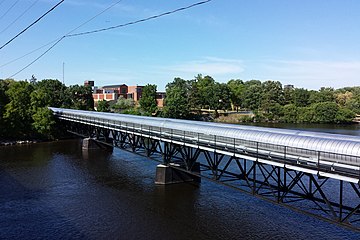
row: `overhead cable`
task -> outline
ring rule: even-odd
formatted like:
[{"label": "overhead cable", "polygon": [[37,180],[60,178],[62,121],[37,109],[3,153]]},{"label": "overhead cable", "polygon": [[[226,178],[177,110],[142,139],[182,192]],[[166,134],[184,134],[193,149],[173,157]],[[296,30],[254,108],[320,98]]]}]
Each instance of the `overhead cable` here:
[{"label": "overhead cable", "polygon": [[14,40],[26,31],[38,22],[44,17],[52,11],[62,3],[65,1],[63,0],[62,0],[59,2],[45,13],[36,20],[23,30],[3,45],[0,48],[0,50],[3,49],[3,48]]},{"label": "overhead cable", "polygon": [[18,0],[14,2],[6,12],[5,10],[5,12],[1,17],[0,15],[0,20],[8,14],[11,10],[19,1],[20,0]]},{"label": "overhead cable", "polygon": [[[70,31],[63,35],[64,36],[70,34],[88,23],[105,12],[112,8],[124,0],[119,0],[97,14]],[[28,53],[22,56],[12,60],[4,64],[0,65],[0,69],[1,68],[12,63],[25,57],[47,46],[57,41],[63,37],[60,37],[45,44],[36,49],[35,49]]]},{"label": "overhead cable", "polygon": [[23,68],[14,74],[9,77],[10,78],[14,77],[15,76],[29,67],[37,61],[63,40],[64,39],[68,37],[72,37],[90,34],[114,29],[123,27],[140,23],[158,18],[175,13],[181,11],[187,10],[187,9],[207,3],[213,0],[205,0],[207,1],[203,1],[192,4],[188,6],[179,8],[171,11],[166,12],[156,15],[138,20],[106,28],[99,29],[91,31],[84,32],[73,34],[69,34],[65,35],[60,38],[49,48],[34,60]]},{"label": "overhead cable", "polygon": [[15,23],[24,15],[38,2],[40,1],[38,0],[35,1],[23,12],[15,19],[6,27],[0,32],[0,34],[1,34],[7,30],[9,28]]},{"label": "overhead cable", "polygon": [[142,19],[130,22],[123,24],[118,25],[105,28],[97,29],[95,30],[78,33],[72,34],[67,35],[66,37],[71,37],[84,35],[96,33],[110,30],[136,24],[147,21],[162,17],[168,15],[181,11],[183,11],[193,7],[207,3],[213,0],[207,0],[201,2],[195,3],[191,5],[173,10],[149,17]]}]

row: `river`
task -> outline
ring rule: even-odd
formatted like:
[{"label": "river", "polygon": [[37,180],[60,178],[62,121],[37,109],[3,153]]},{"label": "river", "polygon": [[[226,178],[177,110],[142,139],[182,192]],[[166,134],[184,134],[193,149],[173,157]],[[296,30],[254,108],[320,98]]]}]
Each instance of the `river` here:
[{"label": "river", "polygon": [[[56,142],[32,144],[34,145],[0,147],[0,239],[223,239],[360,239],[360,234],[349,229],[308,216],[221,185],[204,180],[199,187],[189,184],[182,184],[166,186],[158,186],[154,184],[156,162],[128,152],[116,149],[111,153],[99,150],[87,154],[81,151],[80,140],[67,140]],[[360,135],[359,127],[355,129],[342,131],[353,133]]]}]

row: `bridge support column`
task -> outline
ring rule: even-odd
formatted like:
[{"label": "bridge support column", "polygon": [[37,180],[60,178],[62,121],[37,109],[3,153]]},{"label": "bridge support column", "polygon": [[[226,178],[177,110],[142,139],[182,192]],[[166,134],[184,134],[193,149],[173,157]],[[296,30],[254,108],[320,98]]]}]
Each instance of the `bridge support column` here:
[{"label": "bridge support column", "polygon": [[[200,164],[196,162],[191,171],[190,173],[184,170],[180,170],[178,165],[174,165],[170,164],[169,165],[161,164],[158,165],[156,171],[156,175],[155,184],[164,185],[179,183],[187,182],[191,182],[200,183],[201,181],[201,177],[196,175],[195,174],[200,174]],[[191,172],[193,172],[194,174],[192,174]]]},{"label": "bridge support column", "polygon": [[113,147],[109,145],[99,142],[91,138],[84,138],[82,141],[82,149],[86,151],[87,150],[105,149],[111,151],[113,150]]}]

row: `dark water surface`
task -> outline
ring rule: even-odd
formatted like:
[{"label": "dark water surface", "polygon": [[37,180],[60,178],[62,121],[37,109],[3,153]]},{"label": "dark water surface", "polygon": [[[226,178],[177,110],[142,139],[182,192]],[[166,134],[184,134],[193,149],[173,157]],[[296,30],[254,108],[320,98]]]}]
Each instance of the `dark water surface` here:
[{"label": "dark water surface", "polygon": [[204,180],[199,187],[189,184],[182,184],[166,186],[155,186],[154,181],[156,162],[134,154],[116,149],[111,154],[101,150],[93,151],[88,154],[82,152],[80,143],[77,139],[57,142],[36,144],[27,146],[0,147],[0,239],[223,239],[360,239],[360,234],[340,226],[319,220],[218,184]]}]

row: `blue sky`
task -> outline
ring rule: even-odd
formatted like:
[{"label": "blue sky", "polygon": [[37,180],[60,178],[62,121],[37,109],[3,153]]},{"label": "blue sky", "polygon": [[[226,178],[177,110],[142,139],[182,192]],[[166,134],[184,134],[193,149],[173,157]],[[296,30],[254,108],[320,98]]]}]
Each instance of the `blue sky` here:
[{"label": "blue sky", "polygon": [[[176,77],[191,79],[198,74],[209,75],[219,82],[226,82],[231,79],[241,79],[277,80],[283,83],[311,89],[318,89],[323,86],[338,88],[348,86],[360,86],[360,0],[213,0],[206,4],[154,20],[105,32],[65,39],[38,61],[14,77],[16,79],[28,79],[34,74],[38,79],[51,78],[63,80],[63,63],[65,63],[65,81],[66,85],[81,84],[86,80],[94,80],[97,86],[109,84],[143,85],[149,83],[158,85],[158,90],[164,90],[166,84]],[[8,63],[62,36],[119,0],[66,0],[61,5],[35,25],[0,51],[0,78],[7,78],[25,66],[47,49],[42,49],[11,63]],[[117,25],[147,17],[195,3],[197,0],[124,0],[76,31],[79,32]],[[0,0],[0,44],[1,46],[60,0],[21,0],[5,15],[6,11],[17,1],[13,0]],[[6,29],[12,22],[34,2],[37,3],[17,21]]]}]

